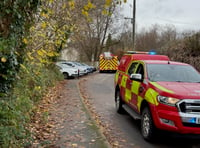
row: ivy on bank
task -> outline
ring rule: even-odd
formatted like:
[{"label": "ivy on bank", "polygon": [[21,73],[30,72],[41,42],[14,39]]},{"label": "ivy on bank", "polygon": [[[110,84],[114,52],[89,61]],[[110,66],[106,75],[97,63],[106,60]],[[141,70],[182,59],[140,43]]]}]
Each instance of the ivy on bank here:
[{"label": "ivy on bank", "polygon": [[28,30],[32,23],[32,19],[34,14],[35,13],[40,2],[39,0],[4,0],[0,1],[0,11],[1,9],[0,18],[0,83],[1,81],[0,88],[0,96],[3,96],[7,94],[9,89],[12,87],[12,84],[16,77],[16,75],[19,69],[19,64],[23,62],[23,57],[25,50],[25,45],[22,41],[22,38],[27,35]]}]

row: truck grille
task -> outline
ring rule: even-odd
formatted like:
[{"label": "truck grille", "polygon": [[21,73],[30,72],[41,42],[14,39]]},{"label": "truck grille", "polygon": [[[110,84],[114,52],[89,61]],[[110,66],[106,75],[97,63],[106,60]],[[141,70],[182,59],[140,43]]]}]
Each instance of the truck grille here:
[{"label": "truck grille", "polygon": [[186,99],[181,101],[177,104],[178,110],[179,108],[179,113],[182,119],[182,122],[183,126],[190,127],[200,127],[200,100],[198,100]]},{"label": "truck grille", "polygon": [[194,100],[187,99],[183,100],[180,102],[178,104],[179,111],[184,113],[199,114],[200,112],[200,100]]}]

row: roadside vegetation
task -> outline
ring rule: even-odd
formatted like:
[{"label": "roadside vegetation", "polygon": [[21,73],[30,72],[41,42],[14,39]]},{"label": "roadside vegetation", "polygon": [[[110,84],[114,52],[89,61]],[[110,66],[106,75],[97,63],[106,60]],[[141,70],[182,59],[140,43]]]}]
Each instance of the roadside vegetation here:
[{"label": "roadside vegetation", "polygon": [[[34,146],[39,146],[41,141],[37,141],[36,136],[38,131],[33,127],[30,127],[30,125],[38,114],[38,107],[47,94],[47,90],[53,88],[59,80],[63,80],[63,76],[59,72],[59,70],[53,65],[60,55],[60,54],[63,49],[67,48],[70,42],[74,41],[75,37],[75,33],[83,32],[87,30],[81,29],[89,22],[94,22],[91,14],[95,12],[94,10],[98,8],[100,13],[107,19],[113,14],[108,10],[115,5],[111,0],[106,0],[99,4],[95,1],[93,4],[91,1],[59,0],[2,0],[0,3],[1,14],[0,15],[0,147],[31,147],[36,140],[38,143]],[[48,111],[43,111],[41,118],[44,119],[48,119]],[[80,17],[84,20],[85,25],[81,25]],[[121,3],[119,0],[117,3]]]}]

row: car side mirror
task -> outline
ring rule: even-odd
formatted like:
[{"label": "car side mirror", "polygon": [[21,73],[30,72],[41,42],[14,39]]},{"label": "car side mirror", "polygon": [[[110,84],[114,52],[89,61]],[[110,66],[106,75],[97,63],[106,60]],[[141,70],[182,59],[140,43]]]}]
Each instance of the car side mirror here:
[{"label": "car side mirror", "polygon": [[142,75],[140,74],[131,74],[130,77],[131,80],[133,80],[141,82],[142,80]]}]

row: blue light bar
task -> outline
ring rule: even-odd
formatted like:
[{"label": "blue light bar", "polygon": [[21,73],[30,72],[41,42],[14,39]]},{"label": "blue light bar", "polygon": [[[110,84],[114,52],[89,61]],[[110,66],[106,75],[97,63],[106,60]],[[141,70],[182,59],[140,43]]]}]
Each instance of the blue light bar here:
[{"label": "blue light bar", "polygon": [[149,55],[156,55],[156,52],[149,52]]},{"label": "blue light bar", "polygon": [[157,54],[156,51],[152,50],[151,50],[147,53],[150,55],[156,55]]}]

